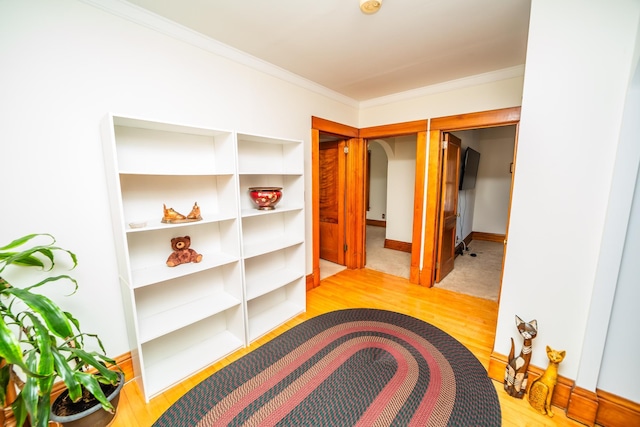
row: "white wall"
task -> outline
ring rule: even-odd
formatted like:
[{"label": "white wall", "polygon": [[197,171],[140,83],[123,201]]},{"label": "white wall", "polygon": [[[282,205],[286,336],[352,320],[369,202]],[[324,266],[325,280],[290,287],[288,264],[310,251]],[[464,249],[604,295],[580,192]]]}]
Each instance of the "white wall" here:
[{"label": "white wall", "polygon": [[[560,375],[575,379],[579,387],[594,390],[599,365],[580,363],[583,357],[602,348],[605,339],[601,334],[592,342],[590,325],[607,324],[611,311],[597,309],[602,303],[593,290],[615,288],[616,270],[602,271],[597,279],[597,266],[606,263],[611,249],[605,224],[610,194],[617,193],[612,184],[615,174],[614,163],[620,143],[620,126],[627,87],[637,59],[634,55],[640,12],[640,2],[617,0],[614,8],[610,2],[570,0],[559,3],[553,0],[539,0],[532,3],[517,160],[509,234],[495,346],[495,351],[505,355],[509,353],[509,338],[517,336],[514,320],[516,314],[527,320],[538,319],[539,333],[533,344],[532,364],[546,367],[545,346],[566,350],[568,354],[560,367]],[[626,391],[621,387],[611,391],[625,397]],[[595,287],[597,280],[604,283]]]},{"label": "white wall", "polygon": [[597,378],[597,388],[624,396],[635,402],[640,402],[640,388],[636,381],[640,376],[640,365],[637,360],[640,353],[640,344],[637,338],[637,328],[631,325],[637,317],[638,305],[640,298],[640,287],[638,283],[640,276],[640,264],[637,257],[640,252],[640,174],[638,176],[632,210],[629,219],[629,226],[625,241],[623,257],[613,303],[612,314],[607,330],[606,344],[602,356],[601,369]]},{"label": "white wall", "polygon": [[[584,345],[591,351],[583,353],[579,374],[580,381],[591,386],[596,382],[599,389],[624,396],[635,402],[640,402],[640,388],[637,383],[640,373],[640,366],[637,362],[640,346],[635,327],[630,327],[636,318],[640,299],[640,264],[637,257],[640,252],[640,174],[638,167],[640,160],[640,97],[640,65],[637,60],[640,55],[640,26],[636,40],[636,65],[633,80],[627,96],[615,166],[603,240],[609,249],[601,254],[596,277],[594,299],[602,303],[592,306]],[[607,317],[607,309],[612,313],[608,323],[600,320]],[[619,268],[616,287],[612,286],[616,279],[615,272]]]},{"label": "white wall", "polygon": [[[412,239],[413,209],[415,180],[415,169],[417,142],[415,135],[403,136],[404,137],[379,139],[370,141],[371,157],[370,171],[371,175],[370,210],[367,214],[367,219],[380,220],[386,220],[385,238],[398,241],[411,243]],[[381,218],[384,213],[386,218]]]},{"label": "white wall", "polygon": [[502,235],[506,234],[511,190],[511,180],[510,165],[513,160],[515,137],[515,125],[494,128],[482,129],[480,133],[480,142],[478,150],[481,154],[475,196],[475,203],[473,219],[473,231]]},{"label": "white wall", "polygon": [[[359,128],[433,118],[466,113],[513,107],[521,105],[523,77],[519,75],[514,77],[510,75],[503,79],[471,85],[457,84],[443,85],[443,90],[435,93],[429,92],[423,95],[397,100],[393,97],[379,99],[375,101],[361,103]],[[472,83],[475,79],[466,79],[466,82]]]},{"label": "white wall", "polygon": [[461,163],[464,159],[464,152],[468,146],[481,153],[479,168],[475,189],[459,191],[457,233],[459,240],[466,238],[472,231],[496,234],[505,234],[507,225],[510,200],[511,182],[510,164],[513,160],[516,127],[508,126],[460,131],[453,133],[462,140]]},{"label": "white wall", "polygon": [[393,156],[389,156],[387,190],[387,217],[386,238],[392,240],[403,242],[412,242],[413,211],[415,183],[416,143],[416,135],[410,135],[401,137],[393,138]]},{"label": "white wall", "polygon": [[[61,299],[61,305],[77,315],[86,330],[100,334],[110,355],[119,355],[129,351],[117,273],[99,127],[101,121],[109,111],[123,115],[141,116],[159,120],[302,140],[306,143],[306,171],[310,171],[310,116],[318,116],[357,127],[357,108],[253,69],[75,0],[5,0],[0,3],[0,118],[0,132],[3,184],[0,214],[0,245],[22,235],[35,232],[50,232],[58,238],[58,244],[77,253],[80,265],[73,273],[80,283],[80,289],[74,297]],[[311,245],[307,245],[307,273],[311,268]],[[311,225],[310,197],[307,197],[307,219]],[[305,193],[311,194],[311,181],[309,176]],[[307,239],[311,240],[311,230],[308,226]]]},{"label": "white wall", "polygon": [[385,140],[369,140],[370,160],[369,169],[370,175],[369,205],[370,209],[366,214],[366,219],[382,221],[386,219],[387,201],[387,179],[388,159],[385,147],[390,151],[392,151]]}]

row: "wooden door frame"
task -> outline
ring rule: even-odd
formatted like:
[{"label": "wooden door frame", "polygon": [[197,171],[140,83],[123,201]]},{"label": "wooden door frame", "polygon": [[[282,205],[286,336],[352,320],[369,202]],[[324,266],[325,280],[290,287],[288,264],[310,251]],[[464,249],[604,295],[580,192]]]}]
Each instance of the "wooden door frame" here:
[{"label": "wooden door frame", "polygon": [[[347,141],[347,145],[350,150],[346,166],[348,171],[353,167],[352,163],[358,163],[362,166],[362,161],[357,162],[362,144],[359,140],[359,129],[317,117],[312,117],[311,144],[312,190],[312,282],[307,281],[307,290],[319,286],[320,280],[320,269],[319,265],[320,253],[320,178],[319,162],[320,132],[335,135]],[[358,204],[358,194],[364,196],[364,191],[357,192],[360,185],[364,186],[364,176],[360,179],[353,179],[347,180],[345,190],[347,195],[345,209],[347,217],[353,216],[354,221],[346,224],[345,238],[347,246],[351,248],[345,255],[345,265],[349,268],[360,268],[352,266],[357,263],[357,253],[363,253],[363,248],[357,252],[358,241],[354,239],[353,229],[359,227],[359,223],[365,220],[359,221],[356,214],[358,205],[361,205],[362,214],[364,218],[364,197]]]},{"label": "wooden door frame", "polygon": [[[365,190],[366,180],[366,139],[395,137],[411,134],[417,134],[416,165],[410,282],[429,287],[433,286],[434,280],[437,233],[437,219],[440,200],[442,153],[442,134],[446,132],[513,125],[519,125],[521,107],[506,108],[444,117],[371,127],[360,129],[312,116],[312,233],[313,283],[308,285],[308,289],[320,285],[319,254],[319,136],[321,132],[340,136],[348,140],[349,150],[347,169],[353,179],[347,180],[347,200],[345,208],[347,215],[351,219],[347,225],[346,238],[349,249],[345,255],[345,264],[349,269],[363,268],[365,260],[366,222]],[[514,151],[514,174],[515,172],[515,154],[517,150],[517,127]],[[507,222],[507,234],[510,217],[510,207]]]},{"label": "wooden door frame", "polygon": [[[376,139],[389,138],[415,134],[416,136],[416,162],[414,188],[413,217],[410,272],[410,282],[418,285],[420,277],[420,261],[422,229],[422,209],[424,198],[426,141],[428,124],[427,120],[414,121],[394,124],[371,127],[360,129],[360,137],[365,140]],[[361,230],[366,239],[366,227]]]},{"label": "wooden door frame", "polygon": [[424,180],[425,144],[427,133],[427,120],[423,120],[359,129],[316,117],[312,117],[312,201],[313,241],[312,245],[313,271],[313,283],[308,285],[308,289],[318,286],[320,281],[319,256],[320,252],[319,211],[319,190],[320,186],[319,169],[319,133],[327,133],[339,136],[348,140],[349,150],[346,167],[351,179],[347,180],[347,197],[345,209],[350,220],[347,224],[345,238],[348,248],[345,258],[345,266],[350,269],[364,268],[365,264],[366,244],[366,175],[368,166],[366,160],[368,139],[396,137],[413,134],[417,134],[416,160],[416,177],[414,189],[414,213],[410,277],[411,283],[418,283],[419,277],[421,230],[421,217],[424,189]]},{"label": "wooden door frame", "polygon": [[[507,108],[431,119],[428,134],[428,159],[427,194],[424,231],[425,232],[424,247],[419,282],[423,286],[432,287],[434,283],[434,277],[437,242],[437,220],[441,194],[442,140],[442,133],[447,132],[512,125],[519,126],[521,107],[516,107]],[[517,139],[518,131],[516,126],[516,134],[514,150],[514,174],[515,172],[515,157],[517,149]],[[510,218],[510,206],[507,221],[507,237]]]}]

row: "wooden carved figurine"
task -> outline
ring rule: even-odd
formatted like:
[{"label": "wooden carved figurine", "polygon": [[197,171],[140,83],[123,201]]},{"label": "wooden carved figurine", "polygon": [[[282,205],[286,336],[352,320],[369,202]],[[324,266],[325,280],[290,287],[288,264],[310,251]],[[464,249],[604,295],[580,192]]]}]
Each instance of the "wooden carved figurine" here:
[{"label": "wooden carved figurine", "polygon": [[165,204],[163,204],[163,217],[162,222],[165,223],[172,223],[182,221],[186,219],[186,216],[183,215],[176,211],[172,208],[167,208]]},{"label": "wooden carved figurine", "polygon": [[172,208],[167,208],[165,203],[163,206],[163,214],[162,223],[171,223],[169,224],[177,223],[192,222],[202,220],[202,217],[200,213],[200,208],[197,204],[196,201],[190,213],[186,216],[176,211]]},{"label": "wooden carved figurine", "polygon": [[505,368],[504,389],[512,396],[518,398],[522,398],[526,391],[528,372],[527,372],[531,357],[532,346],[532,340],[537,336],[537,321],[533,320],[529,322],[525,322],[516,315],[516,326],[524,341],[522,350],[519,356],[514,357],[514,341],[511,337],[511,348],[507,364]]},{"label": "wooden carved figurine", "polygon": [[553,350],[548,346],[546,346],[546,352],[549,360],[549,364],[543,375],[533,381],[529,390],[528,399],[531,406],[542,414],[547,414],[550,418],[554,415],[551,409],[551,400],[558,377],[558,365],[564,359],[566,352]]},{"label": "wooden carved figurine", "polygon": [[200,211],[200,207],[197,204],[197,202],[195,202],[190,213],[187,215],[187,219],[196,220],[200,220],[202,219]]}]

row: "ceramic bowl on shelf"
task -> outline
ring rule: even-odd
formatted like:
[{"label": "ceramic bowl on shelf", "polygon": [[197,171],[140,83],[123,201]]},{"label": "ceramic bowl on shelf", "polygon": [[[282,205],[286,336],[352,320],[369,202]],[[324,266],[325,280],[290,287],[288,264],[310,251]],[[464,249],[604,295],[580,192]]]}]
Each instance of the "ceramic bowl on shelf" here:
[{"label": "ceramic bowl on shelf", "polygon": [[249,187],[249,194],[252,200],[256,204],[257,209],[262,210],[271,210],[275,209],[275,205],[279,202],[282,196],[282,187]]}]

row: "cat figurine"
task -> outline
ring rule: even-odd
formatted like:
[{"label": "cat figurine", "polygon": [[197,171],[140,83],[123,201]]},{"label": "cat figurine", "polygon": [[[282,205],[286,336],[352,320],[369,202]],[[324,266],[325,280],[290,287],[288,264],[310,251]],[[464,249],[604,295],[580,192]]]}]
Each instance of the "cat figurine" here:
[{"label": "cat figurine", "polygon": [[533,381],[529,390],[528,399],[531,406],[542,414],[547,414],[550,418],[554,415],[551,409],[551,400],[558,377],[558,364],[563,361],[566,351],[557,351],[552,349],[546,345],[546,352],[549,360],[549,364],[543,375]]},{"label": "cat figurine", "polygon": [[529,322],[525,322],[516,315],[516,324],[518,331],[524,340],[522,351],[519,356],[514,357],[514,341],[511,337],[511,349],[505,369],[504,388],[511,397],[522,398],[526,391],[528,372],[527,372],[531,357],[532,346],[532,340],[537,336],[537,321],[533,320]]}]

